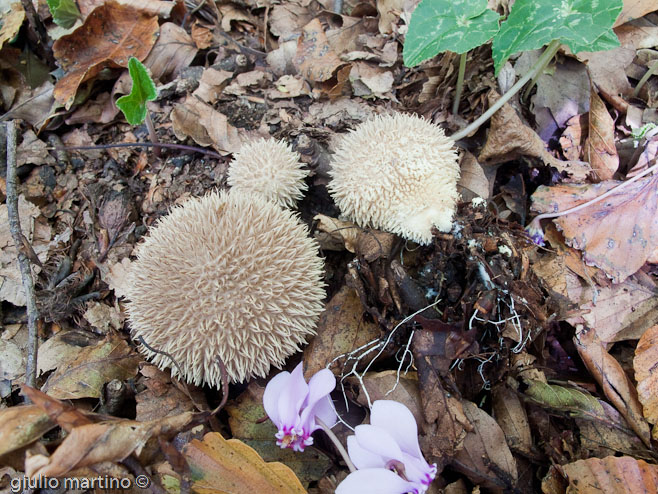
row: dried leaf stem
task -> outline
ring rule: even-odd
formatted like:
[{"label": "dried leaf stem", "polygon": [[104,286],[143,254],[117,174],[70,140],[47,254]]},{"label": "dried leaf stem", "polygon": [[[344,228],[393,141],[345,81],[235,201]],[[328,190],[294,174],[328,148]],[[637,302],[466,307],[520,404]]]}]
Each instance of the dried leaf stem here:
[{"label": "dried leaf stem", "polygon": [[350,471],[350,472],[354,472],[357,470],[344,447],[333,432],[320,418],[316,416],[315,420],[319,426],[320,425],[323,430],[327,435],[339,452],[343,458]]},{"label": "dried leaf stem", "polygon": [[480,117],[463,129],[450,136],[455,141],[460,140],[479,128],[484,123],[510,99],[530,80],[536,76],[548,63],[558,51],[560,44],[558,40],[553,40],[547,47],[537,61],[525,75],[484,113]]},{"label": "dried leaf stem", "polygon": [[38,344],[38,334],[37,321],[39,316],[37,306],[30,262],[25,250],[27,241],[23,235],[21,229],[18,207],[18,181],[16,172],[17,164],[17,133],[16,124],[13,120],[5,123],[6,133],[7,163],[6,182],[7,196],[6,200],[10,230],[14,244],[17,250],[17,256],[27,303],[28,333],[28,343],[25,382],[28,386],[35,387],[36,379]]}]

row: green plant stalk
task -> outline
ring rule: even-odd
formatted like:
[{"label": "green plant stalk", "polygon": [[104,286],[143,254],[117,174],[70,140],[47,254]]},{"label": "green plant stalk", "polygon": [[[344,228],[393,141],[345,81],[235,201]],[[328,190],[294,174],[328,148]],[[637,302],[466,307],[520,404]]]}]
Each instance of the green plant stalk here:
[{"label": "green plant stalk", "polygon": [[480,117],[463,129],[450,136],[454,141],[460,140],[479,128],[484,123],[508,101],[530,80],[541,70],[542,70],[558,51],[560,45],[559,40],[553,40],[528,72],[511,88],[482,115]]},{"label": "green plant stalk", "polygon": [[460,100],[463,89],[463,85],[467,55],[468,51],[461,54],[460,59],[457,82],[456,87],[455,97],[452,110],[453,115],[457,115],[459,107]]},{"label": "green plant stalk", "polygon": [[633,97],[637,97],[640,91],[643,86],[651,76],[658,72],[658,61],[655,61],[648,71],[644,75],[640,80],[637,85],[633,93]]},{"label": "green plant stalk", "polygon": [[522,97],[522,101],[526,101],[528,98],[532,89],[537,83],[537,81],[539,77],[543,72],[546,67],[550,61],[550,59],[545,61],[547,62],[540,68],[527,86]]},{"label": "green plant stalk", "polygon": [[[152,142],[157,143],[159,142],[155,130],[148,108],[147,107],[145,120],[148,131]],[[156,146],[153,150],[153,154],[158,158],[160,158],[161,154],[160,148]]]}]

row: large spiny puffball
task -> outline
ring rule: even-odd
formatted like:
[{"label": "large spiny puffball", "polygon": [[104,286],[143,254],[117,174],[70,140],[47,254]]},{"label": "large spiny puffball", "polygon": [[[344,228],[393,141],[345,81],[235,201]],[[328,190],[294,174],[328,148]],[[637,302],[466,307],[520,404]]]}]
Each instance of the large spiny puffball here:
[{"label": "large spiny puffball", "polygon": [[227,181],[233,190],[244,192],[251,192],[259,194],[285,207],[293,208],[308,187],[304,181],[309,172],[303,168],[299,154],[293,150],[289,144],[275,139],[260,139],[244,144],[229,166]]},{"label": "large spiny puffball", "polygon": [[[318,246],[295,214],[257,195],[232,192],[211,192],[204,197],[191,199],[161,218],[138,248],[137,257],[127,280],[127,311],[134,338],[142,337],[150,347],[170,354],[182,368],[182,378],[188,382],[219,387],[221,382],[220,357],[232,382],[240,382],[252,376],[265,376],[272,365],[280,367],[286,358],[297,351],[314,329],[323,307],[323,261],[318,255]],[[160,369],[171,368],[174,376],[180,374],[167,356],[153,352],[142,346],[142,350]]]},{"label": "large spiny puffball", "polygon": [[450,231],[458,197],[456,185],[459,177],[459,166],[452,140],[447,137],[441,128],[420,117],[404,114],[376,116],[340,138],[331,165],[329,191],[343,215],[360,226],[382,229],[422,244],[430,244],[432,237],[432,226],[443,232]]}]

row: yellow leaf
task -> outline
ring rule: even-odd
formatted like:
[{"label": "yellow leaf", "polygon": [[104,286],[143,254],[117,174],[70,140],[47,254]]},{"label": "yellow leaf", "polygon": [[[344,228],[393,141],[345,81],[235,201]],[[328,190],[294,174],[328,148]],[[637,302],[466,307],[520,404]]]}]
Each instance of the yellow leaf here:
[{"label": "yellow leaf", "polygon": [[184,448],[184,454],[190,466],[194,492],[201,494],[242,494],[251,492],[256,493],[279,494],[307,494],[305,490],[291,469],[281,463],[275,462],[265,463],[255,450],[238,440],[234,439],[226,440],[218,433],[209,433],[204,436],[203,441],[193,440]]}]

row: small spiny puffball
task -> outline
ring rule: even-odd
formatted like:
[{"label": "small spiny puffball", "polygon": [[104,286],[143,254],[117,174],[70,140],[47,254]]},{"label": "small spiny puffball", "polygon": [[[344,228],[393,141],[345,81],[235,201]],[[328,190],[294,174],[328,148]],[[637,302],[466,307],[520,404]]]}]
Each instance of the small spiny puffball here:
[{"label": "small spiny puffball", "polygon": [[341,137],[331,163],[329,191],[343,215],[360,226],[379,228],[422,244],[429,244],[432,239],[432,226],[443,232],[450,231],[458,197],[456,185],[459,177],[457,154],[452,141],[441,128],[420,117],[404,114],[396,114],[376,117],[361,124],[357,128]]},{"label": "small spiny puffball", "polygon": [[[233,191],[210,193],[203,197],[190,199],[160,219],[137,249],[137,257],[127,278],[127,311],[134,338],[142,337],[151,348],[169,353],[182,368],[182,379],[198,385],[205,383],[219,388],[221,381],[221,372],[217,357],[224,363],[230,382],[240,382],[252,376],[265,376],[272,365],[280,367],[288,356],[298,351],[309,335],[315,334],[315,326],[324,305],[323,261],[318,255],[318,246],[308,235],[307,228],[294,213],[257,195]],[[142,346],[143,353],[161,369],[171,368],[174,376],[180,374],[167,356],[153,352]]]},{"label": "small spiny puffball", "polygon": [[302,198],[307,186],[304,180],[309,172],[303,168],[299,154],[293,150],[289,144],[275,139],[261,139],[244,144],[229,166],[227,181],[233,190],[260,194],[268,199],[276,202],[283,207],[294,207],[297,201]]}]

